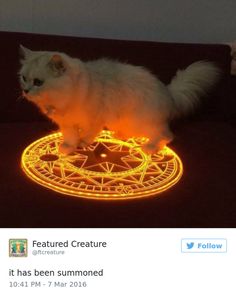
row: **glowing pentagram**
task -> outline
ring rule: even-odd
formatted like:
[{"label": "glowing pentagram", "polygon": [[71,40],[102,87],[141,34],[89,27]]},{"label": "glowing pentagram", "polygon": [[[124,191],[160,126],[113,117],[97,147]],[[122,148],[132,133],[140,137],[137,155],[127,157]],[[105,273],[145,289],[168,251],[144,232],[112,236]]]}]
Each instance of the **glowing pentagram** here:
[{"label": "glowing pentagram", "polygon": [[182,164],[179,158],[170,148],[166,147],[161,151],[151,156],[146,154],[140,146],[147,140],[145,138],[139,139],[132,138],[125,141],[114,138],[111,131],[103,130],[95,140],[93,144],[86,148],[78,149],[72,154],[66,156],[58,152],[59,145],[62,141],[62,133],[57,133],[46,136],[34,142],[24,150],[21,161],[23,169],[27,176],[38,183],[46,187],[61,193],[79,197],[84,197],[94,199],[128,199],[142,197],[157,194],[173,186],[181,177],[183,170]]}]

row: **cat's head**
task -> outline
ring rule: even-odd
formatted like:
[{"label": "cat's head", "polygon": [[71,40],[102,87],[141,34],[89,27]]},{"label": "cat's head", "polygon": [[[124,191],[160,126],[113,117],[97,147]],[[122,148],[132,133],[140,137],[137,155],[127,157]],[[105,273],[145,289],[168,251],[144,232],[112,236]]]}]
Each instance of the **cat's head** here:
[{"label": "cat's head", "polygon": [[19,73],[20,77],[20,82],[23,93],[23,96],[27,98],[27,99],[36,103],[41,99],[45,98],[45,94],[50,91],[57,87],[59,82],[66,74],[67,69],[67,65],[63,54],[54,52],[40,51],[33,51],[22,46],[20,46],[21,55],[23,57],[21,61],[22,66]]}]

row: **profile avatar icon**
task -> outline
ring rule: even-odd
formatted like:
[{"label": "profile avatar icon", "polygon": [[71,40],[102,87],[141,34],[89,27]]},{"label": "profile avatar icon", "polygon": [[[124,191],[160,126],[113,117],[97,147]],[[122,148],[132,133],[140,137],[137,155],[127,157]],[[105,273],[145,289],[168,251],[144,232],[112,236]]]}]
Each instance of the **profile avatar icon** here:
[{"label": "profile avatar icon", "polygon": [[12,257],[26,257],[27,255],[27,239],[9,239],[9,256]]}]

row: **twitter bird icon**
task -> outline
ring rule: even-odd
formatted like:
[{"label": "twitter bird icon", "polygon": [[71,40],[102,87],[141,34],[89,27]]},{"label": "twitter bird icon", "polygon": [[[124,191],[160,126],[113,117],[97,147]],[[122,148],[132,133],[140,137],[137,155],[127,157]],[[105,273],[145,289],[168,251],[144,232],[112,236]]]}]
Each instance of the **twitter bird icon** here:
[{"label": "twitter bird icon", "polygon": [[194,242],[189,242],[191,243],[186,243],[187,247],[187,249],[192,249],[194,246]]}]

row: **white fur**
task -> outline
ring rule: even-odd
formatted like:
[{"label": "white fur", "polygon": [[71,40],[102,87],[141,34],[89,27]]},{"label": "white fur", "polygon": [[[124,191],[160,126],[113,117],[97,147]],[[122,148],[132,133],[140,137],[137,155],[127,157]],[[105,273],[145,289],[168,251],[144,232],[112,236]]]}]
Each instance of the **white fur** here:
[{"label": "white fur", "polygon": [[[185,114],[193,108],[201,95],[205,94],[218,78],[219,71],[213,64],[201,61],[193,64],[183,71],[178,71],[176,76],[167,87],[145,68],[122,63],[105,59],[87,62],[72,58],[63,53],[53,52],[35,52],[22,47],[24,58],[20,72],[22,88],[29,91],[24,97],[33,102],[48,116],[59,125],[64,137],[64,142],[61,146],[61,151],[67,153],[73,151],[78,146],[85,146],[93,142],[96,135],[105,127],[115,132],[116,136],[120,138],[139,137],[144,136],[149,138],[149,142],[144,147],[147,152],[151,153],[158,150],[171,141],[173,137],[168,125],[170,119],[181,114]],[[35,78],[45,81],[40,87],[33,84]]]},{"label": "white fur", "polygon": [[199,102],[199,98],[207,93],[215,83],[219,76],[220,72],[218,68],[213,64],[208,62],[202,61],[193,63],[184,70],[178,70],[176,76],[172,79],[171,83],[167,87],[171,94],[176,106],[173,112],[173,116],[179,116],[189,112],[194,109]]}]

